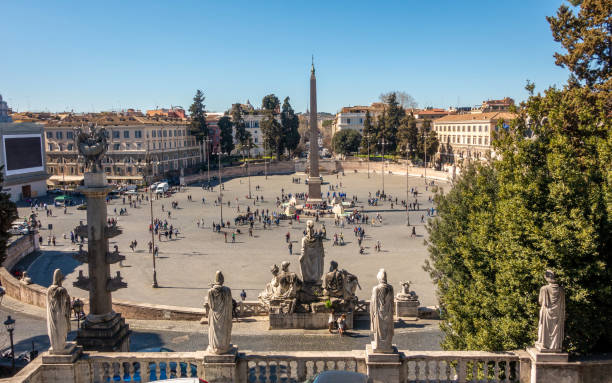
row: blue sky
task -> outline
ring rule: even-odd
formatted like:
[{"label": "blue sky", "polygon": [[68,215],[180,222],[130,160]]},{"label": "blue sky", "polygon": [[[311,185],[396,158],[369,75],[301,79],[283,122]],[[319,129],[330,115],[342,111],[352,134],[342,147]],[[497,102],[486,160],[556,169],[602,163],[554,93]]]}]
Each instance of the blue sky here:
[{"label": "blue sky", "polygon": [[310,58],[314,53],[317,72],[319,111],[336,112],[343,106],[369,104],[383,91],[400,90],[410,93],[421,105],[442,107],[479,104],[482,100],[507,96],[520,100],[526,97],[524,86],[527,79],[535,82],[538,90],[565,83],[567,71],[554,65],[553,53],[561,47],[553,41],[545,16],[554,14],[562,2],[549,0],[527,1],[392,1],[388,2],[334,1],[92,1],[52,1],[4,0],[0,9],[0,92],[13,108],[21,110],[96,111],[133,107],[143,109],[181,105],[187,108],[197,88],[205,91],[207,110],[222,112],[233,103],[247,101],[259,106],[264,95],[274,92],[280,99],[289,96],[296,111],[304,111],[307,105]]}]

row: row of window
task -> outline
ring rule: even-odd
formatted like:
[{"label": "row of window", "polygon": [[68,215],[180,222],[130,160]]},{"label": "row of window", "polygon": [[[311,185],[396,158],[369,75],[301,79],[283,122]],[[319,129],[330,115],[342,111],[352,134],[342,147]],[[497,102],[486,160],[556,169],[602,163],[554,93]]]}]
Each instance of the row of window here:
[{"label": "row of window", "polygon": [[463,125],[457,126],[459,125],[442,125],[440,126],[435,126],[433,130],[440,132],[452,131],[463,132],[472,132],[470,131],[476,132],[476,131],[480,132],[484,131],[485,133],[489,131],[489,125],[466,125],[468,126]]},{"label": "row of window", "polygon": [[[346,118],[344,122],[347,124],[351,124],[351,118]],[[359,124],[363,124],[363,118],[359,118]],[[356,120],[355,118],[354,123],[356,123],[357,118]],[[341,122],[342,124],[342,120],[341,118]]]},{"label": "row of window", "polygon": [[459,136],[451,135],[441,135],[441,143],[452,143],[478,145],[489,145],[489,137],[468,136],[458,135]]},{"label": "row of window", "polygon": [[[185,130],[160,130],[152,130],[150,135],[154,138],[159,137],[184,137],[187,135]],[[64,139],[64,132],[67,139],[74,139],[74,131],[47,131],[45,136],[49,139]],[[133,138],[143,138],[142,130],[123,130],[123,138],[127,139],[131,138],[131,132],[133,132]],[[112,130],[112,139],[120,139],[122,130]],[[110,138],[110,135],[107,130],[107,138]],[[149,138],[149,132],[147,131],[146,137]],[[258,127],[258,121],[255,126]]]}]

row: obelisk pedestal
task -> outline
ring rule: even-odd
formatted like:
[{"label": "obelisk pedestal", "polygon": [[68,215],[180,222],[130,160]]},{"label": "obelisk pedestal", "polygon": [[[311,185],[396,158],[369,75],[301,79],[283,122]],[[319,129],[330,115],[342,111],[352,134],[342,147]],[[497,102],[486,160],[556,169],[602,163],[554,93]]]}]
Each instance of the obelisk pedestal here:
[{"label": "obelisk pedestal", "polygon": [[82,346],[84,350],[109,351],[129,351],[129,327],[122,316],[112,310],[112,299],[111,292],[128,286],[122,279],[119,271],[115,277],[110,277],[110,265],[126,258],[116,252],[108,252],[108,239],[122,233],[116,226],[107,226],[107,212],[106,197],[110,189],[102,172],[89,172],[84,175],[85,185],[79,189],[87,198],[87,225],[82,224],[75,228],[75,233],[88,239],[88,252],[81,250],[73,256],[79,260],[88,263],[88,277],[83,276],[82,271],[73,286],[89,291],[89,303],[90,311],[78,332],[76,340],[78,345]]}]

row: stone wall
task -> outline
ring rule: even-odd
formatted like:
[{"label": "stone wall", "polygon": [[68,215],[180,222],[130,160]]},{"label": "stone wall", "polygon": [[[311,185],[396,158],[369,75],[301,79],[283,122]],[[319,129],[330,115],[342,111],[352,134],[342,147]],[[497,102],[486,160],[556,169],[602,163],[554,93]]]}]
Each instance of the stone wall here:
[{"label": "stone wall", "polygon": [[[340,171],[347,173],[356,171],[360,173],[366,173],[368,169],[368,163],[364,160],[355,160],[353,161],[343,161],[339,162]],[[401,163],[388,162],[385,166],[386,175],[390,173],[398,175],[406,175],[406,165]],[[434,170],[427,168],[427,178],[437,180],[450,181],[452,178],[452,173],[443,171]],[[423,177],[425,173],[425,169],[422,167],[418,167],[408,166],[408,172],[410,176]],[[380,174],[382,167],[381,162],[370,162],[369,167],[371,174]]]},{"label": "stone wall", "polygon": [[7,253],[6,258],[2,264],[2,266],[11,271],[15,265],[24,257],[29,254],[39,249],[38,241],[39,233],[32,233],[34,234],[23,235],[14,241],[11,242],[7,249]]},{"label": "stone wall", "polygon": [[[291,174],[295,172],[295,165],[293,161],[281,161],[277,162],[273,162],[265,164],[263,162],[253,163],[249,165],[251,175],[264,175],[267,168],[267,174],[271,175],[276,174]],[[237,177],[247,177],[247,172],[246,167],[242,166],[234,166],[230,167],[223,167],[222,172],[222,176],[224,180]],[[208,176],[207,171],[203,171],[202,174],[196,174],[183,177],[183,183],[188,185],[191,184],[206,181]],[[213,176],[218,177],[218,170],[210,170],[211,179]]]}]

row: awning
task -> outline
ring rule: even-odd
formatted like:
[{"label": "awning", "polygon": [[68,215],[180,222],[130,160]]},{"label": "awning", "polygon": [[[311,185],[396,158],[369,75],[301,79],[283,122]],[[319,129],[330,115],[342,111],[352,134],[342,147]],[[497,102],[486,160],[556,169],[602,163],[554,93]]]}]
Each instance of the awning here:
[{"label": "awning", "polygon": [[107,175],[106,177],[107,179],[120,180],[141,180],[144,178],[141,176],[117,176]]},{"label": "awning", "polygon": [[79,182],[83,181],[84,176],[72,175],[54,175],[49,178],[50,181],[57,182]]}]

